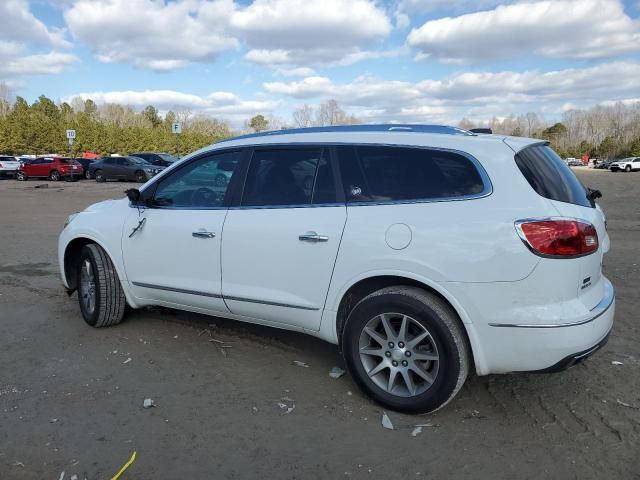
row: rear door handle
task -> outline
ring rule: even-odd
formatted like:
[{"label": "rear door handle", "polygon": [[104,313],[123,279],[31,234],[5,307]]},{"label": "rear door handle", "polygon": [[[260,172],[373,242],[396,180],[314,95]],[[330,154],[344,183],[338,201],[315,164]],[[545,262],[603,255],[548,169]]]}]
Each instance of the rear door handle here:
[{"label": "rear door handle", "polygon": [[215,233],[202,230],[194,232],[192,232],[192,236],[196,238],[213,238],[215,237]]},{"label": "rear door handle", "polygon": [[310,231],[298,236],[300,241],[315,242],[327,242],[329,239],[329,237],[324,235],[320,235],[313,231]]}]

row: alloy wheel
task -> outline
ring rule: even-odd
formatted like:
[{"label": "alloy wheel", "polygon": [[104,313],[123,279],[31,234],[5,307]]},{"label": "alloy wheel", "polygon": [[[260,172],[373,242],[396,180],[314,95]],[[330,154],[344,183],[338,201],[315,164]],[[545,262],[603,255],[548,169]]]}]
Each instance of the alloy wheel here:
[{"label": "alloy wheel", "polygon": [[435,340],[425,326],[410,316],[396,313],[383,313],[369,320],[361,332],[359,342],[359,354],[361,363],[370,379],[380,388],[390,394],[403,397],[410,397],[422,394],[431,387],[437,376],[440,363],[440,357]]},{"label": "alloy wheel", "polygon": [[85,258],[80,273],[80,296],[85,310],[88,315],[93,315],[96,305],[96,284],[92,266],[89,260]]}]

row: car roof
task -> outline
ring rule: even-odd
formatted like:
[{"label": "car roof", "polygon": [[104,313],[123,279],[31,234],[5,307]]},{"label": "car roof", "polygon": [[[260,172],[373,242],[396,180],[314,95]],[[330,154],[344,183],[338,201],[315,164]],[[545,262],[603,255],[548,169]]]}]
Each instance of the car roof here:
[{"label": "car roof", "polygon": [[545,142],[544,140],[491,134],[477,134],[456,127],[441,125],[402,124],[377,124],[373,125],[359,125],[320,127],[281,130],[244,135],[223,140],[192,153],[188,158],[199,154],[218,149],[245,146],[250,146],[315,143],[387,145],[401,145],[428,146],[461,150],[491,144],[498,148],[498,143],[511,148],[516,152],[532,144]]}]

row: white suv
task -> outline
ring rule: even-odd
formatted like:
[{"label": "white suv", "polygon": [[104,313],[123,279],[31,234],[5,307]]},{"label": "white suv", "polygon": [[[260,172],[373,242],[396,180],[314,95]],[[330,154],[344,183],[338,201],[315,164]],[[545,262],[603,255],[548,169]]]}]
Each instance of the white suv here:
[{"label": "white suv", "polygon": [[[78,290],[80,309],[87,323],[98,328],[119,323],[126,307],[163,306],[305,332],[339,345],[352,378],[374,399],[390,409],[425,413],[442,407],[459,391],[471,367],[480,375],[511,372],[552,372],[571,366],[605,344],[615,316],[613,286],[601,273],[602,258],[610,246],[603,213],[594,201],[600,192],[584,188],[564,162],[543,141],[494,135],[477,135],[452,127],[417,125],[363,125],[279,131],[238,137],[212,145],[180,160],[125,198],[98,203],[69,218],[61,234],[58,249],[62,280],[68,291]],[[224,186],[215,180],[220,172],[231,179]]]},{"label": "white suv", "polygon": [[627,172],[636,171],[640,170],[640,157],[637,158],[631,157],[627,158],[611,163],[609,169],[613,172],[621,171],[623,170]]}]

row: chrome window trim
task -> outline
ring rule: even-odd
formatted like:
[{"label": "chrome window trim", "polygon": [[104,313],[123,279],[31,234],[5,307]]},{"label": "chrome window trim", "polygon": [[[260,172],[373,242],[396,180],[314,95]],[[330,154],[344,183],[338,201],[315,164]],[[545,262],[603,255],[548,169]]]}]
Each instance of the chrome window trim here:
[{"label": "chrome window trim", "polygon": [[[476,168],[483,183],[483,190],[476,194],[464,195],[453,197],[430,198],[406,200],[378,201],[364,201],[360,202],[350,201],[321,204],[279,205],[270,205],[250,206],[236,205],[216,207],[144,207],[154,209],[193,210],[230,210],[263,209],[308,208],[343,206],[365,206],[433,203],[475,200],[485,198],[493,194],[493,185],[490,178],[480,161],[468,153],[460,150],[440,147],[394,143],[373,142],[297,142],[275,143],[259,143],[243,145],[225,146],[221,148],[215,148],[220,142],[213,144],[211,148],[185,161],[185,165],[199,160],[209,155],[247,149],[266,148],[282,148],[295,149],[299,147],[306,147],[315,146],[319,148],[328,148],[340,146],[372,146],[398,148],[408,148],[432,150],[457,154],[469,160]],[[173,167],[179,162],[175,162],[155,176],[145,185],[141,192],[151,189],[174,170],[183,166]],[[130,208],[138,208],[130,204]]]},{"label": "chrome window trim", "polygon": [[593,308],[589,312],[593,314],[590,318],[568,323],[554,324],[513,324],[489,323],[489,326],[493,327],[508,328],[542,328],[542,329],[571,327],[584,325],[592,322],[607,312],[613,304],[615,300],[615,293],[612,284],[607,283],[606,288],[605,295],[601,301]]}]

